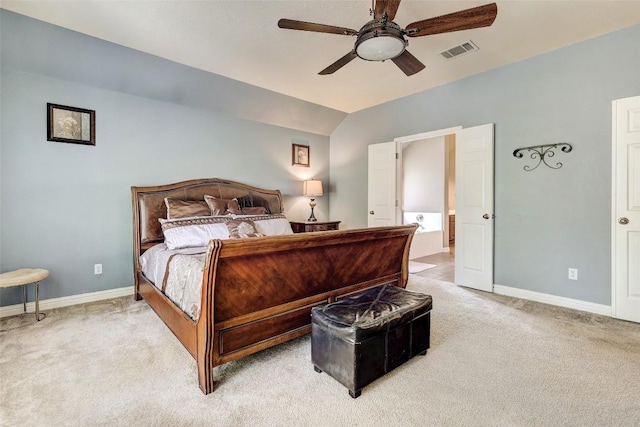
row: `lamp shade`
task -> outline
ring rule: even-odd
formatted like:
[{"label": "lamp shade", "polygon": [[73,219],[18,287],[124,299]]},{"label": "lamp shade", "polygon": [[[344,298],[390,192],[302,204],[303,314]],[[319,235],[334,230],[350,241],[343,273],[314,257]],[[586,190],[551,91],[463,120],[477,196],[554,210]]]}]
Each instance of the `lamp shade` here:
[{"label": "lamp shade", "polygon": [[303,182],[303,194],[306,196],[314,197],[323,195],[323,188],[321,180],[307,180]]}]

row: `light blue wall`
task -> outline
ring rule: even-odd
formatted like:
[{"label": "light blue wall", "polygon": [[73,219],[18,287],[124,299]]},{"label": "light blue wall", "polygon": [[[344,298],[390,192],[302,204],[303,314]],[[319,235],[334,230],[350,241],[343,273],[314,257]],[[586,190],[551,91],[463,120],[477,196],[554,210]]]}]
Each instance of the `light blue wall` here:
[{"label": "light blue wall", "polygon": [[[132,250],[132,222],[130,189],[131,185],[154,185],[205,177],[226,178],[265,188],[279,188],[285,196],[285,210],[290,219],[304,220],[309,214],[308,200],[302,198],[302,179],[314,177],[329,183],[329,137],[306,131],[294,114],[288,127],[268,124],[269,118],[236,117],[235,111],[221,112],[222,103],[196,98],[196,94],[185,81],[197,77],[194,84],[202,86],[204,94],[223,93],[240,84],[166,61],[2,10],[0,16],[2,65],[0,77],[0,272],[29,267],[47,268],[52,273],[41,288],[41,299],[67,296],[133,285]],[[96,147],[46,141],[46,106],[48,102],[96,110]],[[291,144],[293,139],[308,142],[311,148],[311,168],[291,166]],[[307,108],[294,99],[278,95],[272,97],[269,113],[285,120],[289,108]],[[0,306],[21,302],[20,288],[0,290]],[[268,100],[269,92],[242,84],[238,92],[250,99]],[[316,214],[320,220],[328,217],[328,197],[318,201]],[[102,73],[85,78],[72,71],[74,65]],[[140,76],[149,76],[145,91],[134,85]],[[100,276],[93,275],[93,266],[102,262],[104,273]],[[323,115],[323,107],[315,106],[305,113]]]},{"label": "light blue wall", "polygon": [[[319,200],[316,212],[319,219],[338,219],[347,228],[366,226],[367,198],[366,145],[403,136],[460,125],[466,127],[492,122],[496,124],[495,283],[602,304],[610,304],[611,100],[640,94],[640,25],[349,115],[341,124],[345,114],[207,73],[1,10],[0,139],[0,272],[27,266],[49,268],[51,276],[42,288],[42,299],[116,288],[132,284],[130,186],[165,183],[200,177],[221,177],[284,191],[287,214],[294,219],[306,219],[309,205],[300,196],[302,178],[317,177],[328,183],[331,174],[330,196]],[[46,142],[46,102],[96,109],[97,147]],[[574,152],[557,156],[566,165],[559,170],[522,171],[524,161],[511,157],[516,147],[567,140],[574,145]],[[290,164],[291,139],[310,141],[312,156],[312,168],[293,168]],[[19,302],[19,289],[0,290],[0,306]],[[567,281],[567,267],[580,269],[580,281]],[[104,275],[93,276],[93,263],[104,263]]]},{"label": "light blue wall", "polygon": [[[608,305],[611,301],[611,101],[640,94],[640,25],[629,28],[477,75],[349,115],[331,135],[330,168],[332,187],[330,217],[342,220],[345,227],[362,227],[367,225],[367,144],[391,141],[396,137],[459,126],[468,127],[495,122],[495,284]],[[559,153],[555,158],[565,164],[559,171],[542,167],[530,173],[522,169],[526,162],[512,156],[513,150],[519,147],[568,141],[575,147],[570,154]],[[579,281],[569,281],[566,274],[569,267],[579,268]]]}]

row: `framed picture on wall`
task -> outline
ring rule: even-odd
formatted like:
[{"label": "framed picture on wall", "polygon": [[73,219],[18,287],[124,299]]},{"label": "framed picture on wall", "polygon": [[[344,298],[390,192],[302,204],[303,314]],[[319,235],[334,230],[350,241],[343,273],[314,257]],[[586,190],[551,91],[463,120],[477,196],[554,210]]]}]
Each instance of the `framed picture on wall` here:
[{"label": "framed picture on wall", "polygon": [[308,167],[310,166],[310,148],[308,145],[304,145],[293,143],[292,146],[292,165]]},{"label": "framed picture on wall", "polygon": [[95,111],[91,110],[49,103],[47,103],[47,141],[71,143],[87,145],[95,145]]}]

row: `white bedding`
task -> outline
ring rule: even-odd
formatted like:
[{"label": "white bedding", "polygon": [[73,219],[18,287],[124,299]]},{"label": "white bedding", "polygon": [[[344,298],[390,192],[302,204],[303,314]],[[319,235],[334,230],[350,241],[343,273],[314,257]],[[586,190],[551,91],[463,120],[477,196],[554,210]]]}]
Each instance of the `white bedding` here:
[{"label": "white bedding", "polygon": [[187,248],[171,250],[167,248],[166,244],[162,243],[154,246],[145,252],[140,258],[141,270],[147,279],[195,321],[199,319],[201,297],[203,266],[206,247]]}]

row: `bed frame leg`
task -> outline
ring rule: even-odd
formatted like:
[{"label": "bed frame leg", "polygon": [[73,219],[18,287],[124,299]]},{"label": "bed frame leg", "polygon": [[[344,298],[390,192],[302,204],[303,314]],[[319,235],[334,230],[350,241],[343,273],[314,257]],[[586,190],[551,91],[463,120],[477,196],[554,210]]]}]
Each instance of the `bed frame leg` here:
[{"label": "bed frame leg", "polygon": [[209,284],[203,287],[201,305],[203,309],[198,320],[196,327],[197,348],[196,355],[196,359],[198,367],[198,376],[200,388],[204,394],[208,394],[214,391],[214,367],[220,364],[218,344],[216,339],[217,333],[214,323],[214,298],[215,276],[219,255],[222,245],[221,240],[211,240],[208,245],[203,272],[203,284]]},{"label": "bed frame leg", "polygon": [[198,362],[198,369],[199,385],[202,391],[205,395],[213,392],[214,390],[213,367],[206,363],[202,366]]},{"label": "bed frame leg", "polygon": [[140,289],[140,284],[139,280],[138,273],[135,274],[134,289],[134,299],[135,301],[139,301],[143,299],[139,291]]}]

